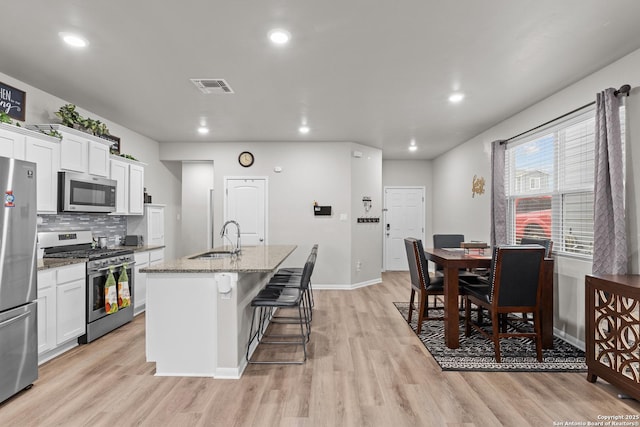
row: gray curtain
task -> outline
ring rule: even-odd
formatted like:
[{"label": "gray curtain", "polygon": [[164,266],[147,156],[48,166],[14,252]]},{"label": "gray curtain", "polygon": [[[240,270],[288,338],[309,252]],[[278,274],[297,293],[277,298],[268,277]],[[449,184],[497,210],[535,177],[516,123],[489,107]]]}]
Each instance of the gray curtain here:
[{"label": "gray curtain", "polygon": [[623,161],[619,112],[620,101],[614,94],[615,90],[611,88],[597,94],[596,104],[595,139],[594,229],[593,266],[591,271],[595,274],[627,274],[627,253],[624,200]]},{"label": "gray curtain", "polygon": [[505,187],[505,157],[506,145],[502,140],[492,141],[491,176],[491,245],[493,246],[507,243],[507,219]]}]

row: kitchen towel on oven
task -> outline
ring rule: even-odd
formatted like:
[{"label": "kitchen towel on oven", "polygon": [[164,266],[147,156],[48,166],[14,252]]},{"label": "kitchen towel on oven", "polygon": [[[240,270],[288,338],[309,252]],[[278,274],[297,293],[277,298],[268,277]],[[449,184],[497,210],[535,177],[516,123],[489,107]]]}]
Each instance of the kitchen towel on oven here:
[{"label": "kitchen towel on oven", "polygon": [[124,308],[130,306],[131,302],[130,290],[129,285],[129,281],[127,273],[127,263],[124,263],[118,281],[117,290],[118,288],[118,308]]},{"label": "kitchen towel on oven", "polygon": [[110,267],[108,276],[104,286],[105,300],[105,310],[107,314],[111,314],[118,311],[118,300],[116,282],[113,273],[113,267]]}]

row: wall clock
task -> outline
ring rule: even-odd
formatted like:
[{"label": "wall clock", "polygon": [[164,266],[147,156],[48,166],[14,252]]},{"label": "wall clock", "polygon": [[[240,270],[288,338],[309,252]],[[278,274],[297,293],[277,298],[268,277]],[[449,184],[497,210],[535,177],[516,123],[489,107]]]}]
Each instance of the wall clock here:
[{"label": "wall clock", "polygon": [[246,167],[250,167],[254,162],[254,157],[252,153],[247,151],[245,151],[239,154],[238,160],[241,166]]}]

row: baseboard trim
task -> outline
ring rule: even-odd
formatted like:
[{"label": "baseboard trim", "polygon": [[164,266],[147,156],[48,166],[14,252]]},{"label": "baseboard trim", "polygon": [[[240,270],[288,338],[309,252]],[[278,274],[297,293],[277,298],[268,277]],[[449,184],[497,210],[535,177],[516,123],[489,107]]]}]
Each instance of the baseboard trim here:
[{"label": "baseboard trim", "polygon": [[559,338],[576,347],[584,351],[585,351],[586,347],[586,346],[585,342],[580,340],[573,336],[569,335],[564,331],[554,328],[554,336]]},{"label": "baseboard trim", "polygon": [[377,278],[368,281],[351,284],[322,284],[312,283],[313,290],[352,290],[364,287],[382,283],[382,278]]}]

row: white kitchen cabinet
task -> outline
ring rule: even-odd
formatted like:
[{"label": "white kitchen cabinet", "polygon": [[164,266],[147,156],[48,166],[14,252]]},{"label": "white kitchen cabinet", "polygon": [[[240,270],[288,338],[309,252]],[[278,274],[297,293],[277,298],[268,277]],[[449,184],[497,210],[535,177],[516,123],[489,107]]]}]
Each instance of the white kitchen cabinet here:
[{"label": "white kitchen cabinet", "polygon": [[153,204],[144,204],[144,215],[140,217],[130,217],[127,222],[127,234],[134,235],[142,235],[144,240],[144,244],[150,246],[164,246],[164,211],[165,205]]},{"label": "white kitchen cabinet", "polygon": [[148,240],[145,240],[147,245],[154,246],[164,246],[164,206],[152,205],[147,205],[145,208],[145,215],[148,221],[147,232],[148,236]]},{"label": "white kitchen cabinet", "polygon": [[116,210],[113,214],[125,215],[129,214],[129,164],[123,161],[115,160],[112,158],[110,162],[110,179],[117,181],[116,196]]},{"label": "white kitchen cabinet", "polygon": [[84,334],[86,326],[86,295],[85,262],[66,266],[38,271],[37,299],[38,315],[38,352],[40,364],[64,352],[77,345],[76,338]]},{"label": "white kitchen cabinet", "polygon": [[64,284],[58,284],[56,288],[56,314],[57,318],[56,323],[56,330],[57,344],[61,344],[72,339],[74,339],[84,334],[86,326],[84,304],[85,306],[85,278]]},{"label": "white kitchen cabinet", "polygon": [[146,273],[140,271],[140,270],[149,266],[149,251],[144,251],[142,252],[136,252],[134,255],[136,263],[134,267],[134,316],[144,311],[146,304]]},{"label": "white kitchen cabinet", "polygon": [[89,140],[88,143],[88,174],[104,177],[108,177],[109,175],[110,146],[106,143]]},{"label": "white kitchen cabinet", "polygon": [[69,134],[65,132],[60,132],[63,136],[61,141],[60,160],[60,165],[61,169],[73,171],[80,173],[88,173],[88,141],[84,138]]},{"label": "white kitchen cabinet", "polygon": [[16,127],[11,125],[2,124],[0,128],[0,156],[22,160],[25,158],[25,147],[26,135],[16,132],[12,129],[6,129],[9,127]]},{"label": "white kitchen cabinet", "polygon": [[60,142],[60,169],[102,177],[108,177],[110,172],[109,163],[109,159],[110,143],[96,136],[65,126],[58,124],[46,124],[42,125],[30,125],[28,128],[38,130],[42,129],[49,130],[55,130],[61,134],[62,138]]},{"label": "white kitchen cabinet", "polygon": [[164,248],[158,248],[160,249],[156,249],[149,251],[149,259],[150,257],[149,263],[151,266],[160,263],[164,261]]},{"label": "white kitchen cabinet", "polygon": [[126,215],[141,215],[144,213],[143,206],[144,165],[144,164],[125,159],[115,156],[111,156],[110,163],[110,179],[117,181],[116,204],[116,212],[113,214]]},{"label": "white kitchen cabinet", "polygon": [[129,164],[129,214],[142,215],[144,214],[144,199],[143,195],[144,191],[144,167],[137,164]]},{"label": "white kitchen cabinet", "polygon": [[38,354],[41,354],[56,347],[56,295],[55,270],[38,271],[37,300],[38,346]]},{"label": "white kitchen cabinet", "polygon": [[59,140],[35,131],[12,125],[0,124],[0,156],[29,161],[37,164],[37,213],[42,214],[57,213],[57,174],[59,167],[60,156],[59,152],[60,148]]},{"label": "white kitchen cabinet", "polygon": [[37,164],[36,178],[37,180],[37,210],[38,214],[55,214],[57,211],[57,196],[58,192],[57,179],[57,173],[59,169],[60,153],[59,155],[60,144],[43,139],[30,136],[26,138],[26,160]]},{"label": "white kitchen cabinet", "polygon": [[86,329],[86,295],[85,264],[74,264],[74,265],[63,267],[56,269],[57,276],[56,291],[56,343],[59,345],[76,338],[84,334]]}]

